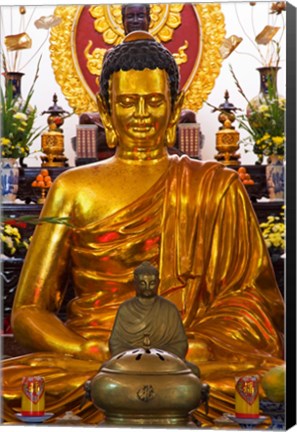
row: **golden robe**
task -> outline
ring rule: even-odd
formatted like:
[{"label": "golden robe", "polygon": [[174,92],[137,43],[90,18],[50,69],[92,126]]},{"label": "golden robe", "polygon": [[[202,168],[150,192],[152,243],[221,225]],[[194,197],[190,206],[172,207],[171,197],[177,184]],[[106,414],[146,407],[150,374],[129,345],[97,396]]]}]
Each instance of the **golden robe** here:
[{"label": "golden robe", "polygon": [[[185,157],[171,156],[168,170],[142,198],[103,220],[80,228],[73,228],[70,235],[71,249],[71,270],[76,296],[69,304],[67,326],[87,339],[106,340],[106,359],[108,355],[108,341],[117,309],[124,300],[134,296],[133,271],[142,261],[149,261],[158,267],[160,272],[159,294],[175,303],[181,314],[189,341],[189,350],[186,359],[198,365],[201,371],[202,380],[211,385],[210,411],[208,417],[201,413],[197,416],[206,424],[224,412],[234,412],[234,377],[251,373],[262,373],[268,368],[281,363],[283,354],[282,340],[284,304],[276,282],[269,256],[253,209],[245,189],[236,172],[225,168],[220,163],[195,161]],[[5,418],[13,418],[13,408],[20,407],[21,377],[30,373],[44,375],[46,382],[46,410],[58,414],[71,408],[87,422],[94,423],[101,417],[88,402],[81,410],[80,405],[84,391],[82,383],[96,374],[100,365],[93,360],[81,360],[55,353],[37,353],[4,361],[3,390],[6,403]]]}]

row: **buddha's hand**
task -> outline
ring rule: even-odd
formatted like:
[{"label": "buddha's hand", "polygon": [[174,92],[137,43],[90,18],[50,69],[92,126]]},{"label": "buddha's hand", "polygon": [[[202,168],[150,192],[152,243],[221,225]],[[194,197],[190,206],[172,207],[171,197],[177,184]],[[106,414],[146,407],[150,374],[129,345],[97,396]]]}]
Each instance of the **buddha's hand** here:
[{"label": "buddha's hand", "polygon": [[209,361],[214,359],[214,357],[210,347],[206,342],[198,339],[195,340],[188,338],[189,344],[189,348],[187,356],[187,360],[191,361],[196,364],[197,360],[198,358],[199,360],[200,361]]},{"label": "buddha's hand", "polygon": [[85,360],[93,360],[101,363],[101,362],[105,361],[108,357],[108,347],[106,342],[97,340],[90,340],[83,342],[80,346],[80,350],[75,356],[80,359]]}]

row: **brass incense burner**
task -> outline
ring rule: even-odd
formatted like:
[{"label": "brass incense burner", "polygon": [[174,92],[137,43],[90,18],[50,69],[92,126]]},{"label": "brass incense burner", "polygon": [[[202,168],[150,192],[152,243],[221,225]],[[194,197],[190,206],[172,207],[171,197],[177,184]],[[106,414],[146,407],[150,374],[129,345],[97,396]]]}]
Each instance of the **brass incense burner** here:
[{"label": "brass incense burner", "polygon": [[90,381],[86,382],[86,389],[95,406],[105,412],[105,423],[117,425],[150,425],[183,426],[191,424],[189,413],[198,407],[202,398],[202,385],[200,379],[192,371],[185,362],[175,355],[160,349],[148,348],[136,348],[119,354],[113,357],[102,366],[98,374]]}]

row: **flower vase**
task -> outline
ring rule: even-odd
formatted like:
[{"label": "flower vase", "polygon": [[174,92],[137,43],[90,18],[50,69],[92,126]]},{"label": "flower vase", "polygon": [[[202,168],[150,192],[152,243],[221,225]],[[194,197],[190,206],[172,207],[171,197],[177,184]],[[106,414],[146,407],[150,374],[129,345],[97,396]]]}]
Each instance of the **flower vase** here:
[{"label": "flower vase", "polygon": [[[8,84],[11,83],[12,87],[12,94],[13,98],[18,100],[20,106],[22,106],[23,102],[23,100],[21,92],[21,88],[22,78],[24,75],[24,73],[18,72],[6,72],[3,74],[5,78],[5,87],[7,88]],[[22,167],[27,167],[27,166],[24,162],[24,157],[23,157],[19,159],[20,165]]]},{"label": "flower vase", "polygon": [[[281,67],[276,67],[270,66],[272,67],[261,67],[257,69],[260,75],[260,89],[258,95],[251,99],[249,104],[246,109],[246,113],[248,118],[250,118],[252,112],[251,107],[252,106],[257,109],[262,105],[266,103],[265,98],[269,97],[269,83],[271,83],[273,89],[273,93],[280,98],[282,97],[278,96],[277,81],[277,74]],[[260,151],[255,144],[254,148],[254,152],[258,158],[256,164],[263,164],[263,154],[261,150]],[[258,127],[254,124],[249,120],[251,127]]]},{"label": "flower vase", "polygon": [[266,181],[269,199],[272,200],[284,200],[284,165],[283,158],[281,158],[277,155],[271,155],[269,158],[269,162],[266,167]]},{"label": "flower vase", "polygon": [[21,92],[21,82],[22,76],[25,74],[18,72],[7,72],[3,74],[5,78],[5,87],[7,88],[8,83],[11,83],[12,85],[12,92],[13,98],[18,98],[22,99]]},{"label": "flower vase", "polygon": [[[258,95],[251,99],[250,104],[256,107],[260,106],[265,101],[265,97],[268,96],[268,83],[271,82],[275,94],[278,95],[277,82],[277,74],[281,67],[261,67],[256,69],[259,71],[260,77],[260,89]],[[248,105],[247,109],[246,109],[248,118],[250,114],[250,106]]]},{"label": "flower vase", "polygon": [[17,197],[19,177],[19,169],[17,159],[13,158],[2,158],[1,161],[1,203],[13,203]]},{"label": "flower vase", "polygon": [[269,428],[269,429],[274,430],[284,430],[286,429],[285,424],[285,407],[284,403],[271,402],[271,401],[267,399],[264,399],[260,401],[260,408],[263,412],[264,415],[269,416],[271,420],[271,424]]}]

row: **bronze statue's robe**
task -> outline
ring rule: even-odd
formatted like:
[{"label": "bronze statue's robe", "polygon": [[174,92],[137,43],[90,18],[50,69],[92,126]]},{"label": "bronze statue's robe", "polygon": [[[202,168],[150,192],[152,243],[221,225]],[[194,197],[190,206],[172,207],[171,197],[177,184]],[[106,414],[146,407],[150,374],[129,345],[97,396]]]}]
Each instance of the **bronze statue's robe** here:
[{"label": "bronze statue's robe", "polygon": [[143,346],[145,333],[149,336],[151,347],[155,348],[159,348],[172,353],[183,359],[185,358],[188,347],[187,339],[179,312],[174,304],[161,296],[156,296],[150,303],[146,302],[141,302],[138,297],[134,297],[121,305],[117,313],[109,342],[109,348],[112,356],[134,348]]},{"label": "bronze statue's robe", "polygon": [[[70,304],[67,326],[87,339],[104,341],[108,358],[108,341],[117,309],[122,302],[134,295],[133,274],[135,267],[145,260],[159,267],[160,275],[159,294],[175,303],[181,314],[189,341],[188,360],[198,365],[203,379],[211,385],[210,413],[208,418],[199,413],[205,423],[224,412],[234,412],[234,377],[240,374],[262,372],[272,366],[282,362],[283,300],[278,289],[267,250],[248,196],[236,172],[225,168],[219,163],[194,161],[185,156],[181,158],[171,155],[168,171],[142,198],[106,219],[73,231],[71,235],[71,267],[77,296]],[[58,413],[71,407],[88,422],[95,422],[99,418],[89,403],[81,411],[79,407],[83,393],[82,385],[87,379],[96,374],[99,367],[98,362],[81,360],[59,353],[38,353],[4,361],[3,388],[5,399],[10,407],[20,407],[21,377],[29,373],[42,374],[46,378],[47,400],[47,411]],[[43,308],[42,293],[37,300],[36,307]],[[12,411],[7,408],[5,414],[7,419]],[[54,288],[62,290],[57,282]]]}]

